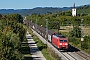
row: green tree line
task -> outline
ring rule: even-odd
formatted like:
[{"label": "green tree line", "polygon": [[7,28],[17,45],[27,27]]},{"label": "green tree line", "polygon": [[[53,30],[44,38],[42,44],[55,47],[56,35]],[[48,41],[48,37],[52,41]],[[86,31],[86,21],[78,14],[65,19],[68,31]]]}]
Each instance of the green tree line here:
[{"label": "green tree line", "polygon": [[53,13],[48,13],[40,15],[41,14],[35,14],[35,13],[29,16],[27,16],[27,20],[31,20],[29,21],[36,23],[45,27],[46,22],[45,24],[46,21],[44,20],[48,19],[49,25],[51,29],[52,27],[50,26],[55,24],[51,24],[57,21],[59,22],[61,26],[71,26],[72,25],[73,26],[79,24],[80,25],[82,20],[83,18],[83,20],[82,24],[85,25],[90,25],[90,16],[89,15],[83,16],[78,16],[74,17],[71,15],[71,11],[67,11],[69,12],[59,12],[52,14]]},{"label": "green tree line", "polygon": [[24,28],[23,27],[22,22],[23,24],[23,17],[22,16],[18,14],[14,14],[2,15],[0,13],[0,60],[21,60],[22,56],[20,56],[20,51],[19,51],[21,47],[21,43],[24,39],[25,33],[26,32]]}]

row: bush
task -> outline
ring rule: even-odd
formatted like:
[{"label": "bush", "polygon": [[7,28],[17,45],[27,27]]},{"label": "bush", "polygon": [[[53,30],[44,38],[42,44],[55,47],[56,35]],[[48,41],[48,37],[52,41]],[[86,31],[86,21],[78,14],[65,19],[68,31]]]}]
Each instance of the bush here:
[{"label": "bush", "polygon": [[84,49],[82,50],[87,49],[88,49],[88,45],[89,46],[87,43],[83,42],[81,44],[81,49]]},{"label": "bush", "polygon": [[81,29],[78,27],[74,27],[72,31],[69,32],[71,37],[75,37],[74,36],[78,38],[82,37],[81,36]]}]

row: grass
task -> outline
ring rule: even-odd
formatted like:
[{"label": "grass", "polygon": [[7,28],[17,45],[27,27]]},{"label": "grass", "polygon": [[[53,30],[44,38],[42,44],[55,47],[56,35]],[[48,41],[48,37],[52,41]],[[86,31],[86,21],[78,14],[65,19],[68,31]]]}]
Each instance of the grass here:
[{"label": "grass", "polygon": [[[48,49],[43,49],[42,52],[45,56],[47,60],[60,60],[62,59],[57,56],[59,55],[55,55],[57,54],[52,50],[50,49],[52,48],[46,48]],[[47,53],[47,51],[48,51],[48,52]],[[51,58],[48,58],[49,57]]]},{"label": "grass", "polygon": [[[34,34],[33,33],[28,27],[28,26],[23,25],[25,26],[23,27],[27,27],[26,28],[33,37],[33,38],[37,44],[37,45],[39,49],[42,53],[46,59],[46,60],[60,60],[60,58],[58,59],[58,57],[54,57],[57,56],[54,52],[52,52],[50,48],[48,48],[46,44],[43,44],[41,40]],[[54,54],[55,56],[53,56]]]},{"label": "grass", "polygon": [[[67,33],[73,29],[73,27],[71,26],[61,26],[60,29],[61,29],[60,32],[66,32]],[[82,30],[85,36],[86,35],[90,35],[90,26],[84,26],[83,25]]]}]

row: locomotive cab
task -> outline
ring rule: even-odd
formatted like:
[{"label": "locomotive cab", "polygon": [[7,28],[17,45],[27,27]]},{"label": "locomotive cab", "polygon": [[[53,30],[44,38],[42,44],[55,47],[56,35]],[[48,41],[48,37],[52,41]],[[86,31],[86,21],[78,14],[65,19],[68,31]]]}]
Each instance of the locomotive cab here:
[{"label": "locomotive cab", "polygon": [[64,37],[66,36],[61,35],[58,36],[60,41],[59,45],[60,43],[59,48],[62,49],[66,49],[67,51],[68,47],[68,38]]},{"label": "locomotive cab", "polygon": [[66,36],[60,35],[53,35],[52,38],[52,44],[56,47],[61,50],[61,49],[66,50],[68,49],[68,38],[64,37]]},{"label": "locomotive cab", "polygon": [[61,39],[60,42],[60,48],[63,49],[68,49],[68,41],[65,39]]}]

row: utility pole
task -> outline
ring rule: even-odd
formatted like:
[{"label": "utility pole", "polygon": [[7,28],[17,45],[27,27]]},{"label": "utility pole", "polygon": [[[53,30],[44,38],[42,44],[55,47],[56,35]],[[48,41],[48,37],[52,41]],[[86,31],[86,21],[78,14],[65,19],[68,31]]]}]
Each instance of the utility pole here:
[{"label": "utility pole", "polygon": [[84,40],[84,38],[82,29],[83,27],[82,23],[84,19],[81,19],[81,50],[82,48],[82,43]]},{"label": "utility pole", "polygon": [[58,27],[56,27],[58,35],[59,35],[60,26],[60,22],[59,21],[55,21],[55,22],[57,25],[56,26]]},{"label": "utility pole", "polygon": [[48,20],[46,18],[46,40],[48,37]]},{"label": "utility pole", "polygon": [[58,27],[58,35],[59,33],[60,27],[60,23],[61,22],[57,21]]},{"label": "utility pole", "polygon": [[36,20],[36,32],[37,30],[37,18]]},{"label": "utility pole", "polygon": [[48,20],[46,18],[46,48],[48,44],[47,45],[48,39]]}]

